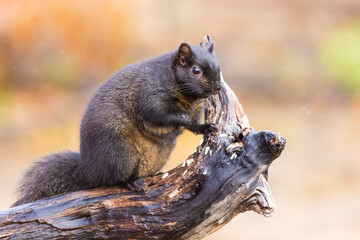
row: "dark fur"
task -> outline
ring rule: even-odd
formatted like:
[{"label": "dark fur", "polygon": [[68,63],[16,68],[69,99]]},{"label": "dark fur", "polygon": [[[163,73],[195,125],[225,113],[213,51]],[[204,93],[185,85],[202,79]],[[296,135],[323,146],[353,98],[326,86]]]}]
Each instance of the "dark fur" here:
[{"label": "dark fur", "polygon": [[43,157],[43,159],[33,164],[32,168],[27,171],[23,177],[23,181],[18,189],[19,197],[17,201],[12,205],[15,206],[47,197],[61,194],[67,192],[79,190],[82,188],[82,177],[80,176],[81,172],[78,170],[80,157],[79,153],[67,151],[68,152],[62,152],[56,153]]},{"label": "dark fur", "polygon": [[[127,183],[129,188],[137,190],[145,188],[144,183],[140,178],[155,174],[166,162],[175,144],[177,136],[186,128],[196,133],[204,133],[215,129],[211,124],[200,124],[202,105],[202,100],[207,97],[218,92],[220,88],[220,70],[216,58],[212,53],[213,45],[207,51],[199,47],[182,44],[177,51],[170,52],[142,62],[128,66],[118,72],[102,85],[91,100],[82,120],[80,154],[72,152],[64,152],[51,155],[36,163],[25,175],[19,189],[20,199],[13,205],[17,205],[71,191],[102,186],[112,186]],[[192,73],[192,68],[195,64],[204,71],[201,77]]]}]

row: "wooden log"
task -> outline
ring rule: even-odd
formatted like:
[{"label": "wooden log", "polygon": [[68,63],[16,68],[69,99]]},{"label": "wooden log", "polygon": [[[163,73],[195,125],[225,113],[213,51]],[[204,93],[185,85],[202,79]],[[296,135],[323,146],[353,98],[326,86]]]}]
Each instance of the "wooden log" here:
[{"label": "wooden log", "polygon": [[[267,131],[257,132],[250,127],[246,116],[234,93],[222,79],[222,89],[219,95],[210,97],[206,102],[206,121],[215,123],[219,129],[218,133],[205,136],[195,152],[190,156],[179,166],[169,172],[146,178],[148,190],[144,192],[133,192],[119,187],[94,189],[69,193],[59,196],[22,205],[0,212],[0,239],[6,239],[189,239],[200,239],[222,227],[235,216],[240,213],[251,210],[268,217],[272,214],[275,207],[271,192],[266,179],[267,170],[273,160],[279,156],[285,145],[285,140],[278,134]],[[207,44],[207,36],[201,44]]]}]

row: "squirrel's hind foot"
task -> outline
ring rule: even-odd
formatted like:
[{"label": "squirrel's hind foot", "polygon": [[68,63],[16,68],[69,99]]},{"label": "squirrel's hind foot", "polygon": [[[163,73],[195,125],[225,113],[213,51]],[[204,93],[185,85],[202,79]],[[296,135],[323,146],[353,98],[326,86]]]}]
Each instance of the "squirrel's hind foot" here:
[{"label": "squirrel's hind foot", "polygon": [[148,189],[146,183],[145,179],[143,178],[135,178],[137,179],[128,180],[130,181],[126,183],[126,185],[129,190],[138,192],[145,191]]}]

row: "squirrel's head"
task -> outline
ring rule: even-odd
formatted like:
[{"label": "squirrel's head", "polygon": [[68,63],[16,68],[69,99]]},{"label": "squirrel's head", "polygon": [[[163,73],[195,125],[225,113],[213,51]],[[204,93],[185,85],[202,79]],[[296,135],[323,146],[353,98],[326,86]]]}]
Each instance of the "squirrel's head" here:
[{"label": "squirrel's head", "polygon": [[200,98],[205,98],[218,93],[221,89],[220,67],[214,54],[214,43],[212,43],[206,48],[191,46],[186,43],[182,43],[179,48],[174,59],[175,78],[178,83],[181,92],[185,97]]}]

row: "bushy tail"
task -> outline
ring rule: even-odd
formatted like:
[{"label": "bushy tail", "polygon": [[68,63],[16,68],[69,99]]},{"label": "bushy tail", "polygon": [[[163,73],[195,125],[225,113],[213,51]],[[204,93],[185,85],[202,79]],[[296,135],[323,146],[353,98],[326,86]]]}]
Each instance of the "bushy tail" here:
[{"label": "bushy tail", "polygon": [[78,169],[80,158],[80,153],[69,151],[52,154],[44,157],[39,161],[37,162],[25,173],[17,190],[18,196],[18,200],[11,207],[15,206],[38,200],[44,198],[53,196],[72,191],[80,190],[82,185],[82,178]]}]

